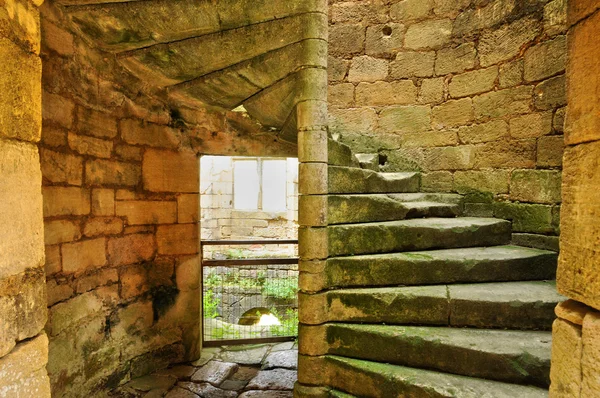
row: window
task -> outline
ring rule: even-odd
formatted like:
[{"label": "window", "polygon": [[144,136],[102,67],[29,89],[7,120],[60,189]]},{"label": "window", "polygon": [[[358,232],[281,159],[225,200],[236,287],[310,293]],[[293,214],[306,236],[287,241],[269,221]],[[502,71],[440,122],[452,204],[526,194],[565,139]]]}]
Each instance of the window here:
[{"label": "window", "polygon": [[234,159],[233,164],[234,171],[233,175],[234,183],[234,209],[241,210],[261,210],[271,212],[284,212],[287,208],[288,186],[287,187],[288,173],[292,173],[292,178],[297,180],[297,159]]}]

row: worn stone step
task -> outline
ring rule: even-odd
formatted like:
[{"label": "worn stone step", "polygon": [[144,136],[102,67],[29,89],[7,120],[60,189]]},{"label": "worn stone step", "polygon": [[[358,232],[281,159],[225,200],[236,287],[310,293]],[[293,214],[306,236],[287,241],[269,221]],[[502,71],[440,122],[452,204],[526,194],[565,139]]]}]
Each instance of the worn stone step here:
[{"label": "worn stone step", "polygon": [[328,164],[333,166],[350,167],[360,168],[360,164],[349,146],[333,139],[328,139]]},{"label": "worn stone step", "polygon": [[558,254],[555,252],[516,246],[494,246],[496,247],[468,248],[353,256],[329,258],[322,276],[322,282],[319,290],[325,288],[371,286],[424,285],[429,284],[490,282],[540,280],[551,280],[555,278]]},{"label": "worn stone step", "polygon": [[439,372],[336,356],[309,357],[301,355],[299,359],[300,364],[299,383],[310,384],[327,385],[338,391],[360,397],[379,398],[405,397],[418,398],[444,397],[451,398],[540,398],[548,396],[548,390],[541,388],[448,374]]},{"label": "worn stone step", "polygon": [[329,166],[328,171],[328,186],[330,194],[347,194],[386,193],[402,193],[417,192],[420,187],[420,174],[415,172],[401,173],[383,173],[365,169],[350,167]]},{"label": "worn stone step", "polygon": [[551,332],[498,330],[487,330],[460,328],[342,324],[327,324],[319,326],[300,326],[300,353],[313,356],[328,355],[336,355],[373,361],[434,370],[461,375],[520,384],[528,384],[543,387],[549,387],[551,340]]},{"label": "worn stone step", "polygon": [[462,217],[460,218],[433,218],[354,224],[333,225],[328,228],[329,252],[330,257],[347,255],[368,254],[396,252],[442,248],[448,248],[503,245],[509,243],[511,236],[511,223],[505,220],[489,218],[480,218]]},{"label": "worn stone step", "polygon": [[357,153],[355,156],[359,163],[361,168],[379,172],[379,154],[367,153]]},{"label": "worn stone step", "polygon": [[462,208],[459,204],[438,202],[434,201],[415,201],[403,202],[395,197],[394,194],[370,194],[366,195],[330,195],[328,198],[328,221],[329,225],[338,224],[386,221],[425,217],[455,217],[460,215]]},{"label": "worn stone step", "polygon": [[557,293],[554,281],[530,281],[528,282],[513,282],[376,288],[345,289],[333,290],[315,294],[299,293],[299,299],[303,310],[300,314],[300,322],[309,325],[316,325],[328,322],[339,322],[408,325],[431,325],[465,327],[518,329],[550,330],[554,317],[554,307],[565,298]]}]

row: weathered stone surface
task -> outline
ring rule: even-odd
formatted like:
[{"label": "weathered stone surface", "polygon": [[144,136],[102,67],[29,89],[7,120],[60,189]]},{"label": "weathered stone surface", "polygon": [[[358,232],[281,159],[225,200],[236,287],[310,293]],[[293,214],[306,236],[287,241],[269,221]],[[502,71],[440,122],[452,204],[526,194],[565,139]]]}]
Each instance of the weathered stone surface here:
[{"label": "weathered stone surface", "polygon": [[104,140],[92,137],[91,137],[70,133],[68,135],[68,143],[70,148],[79,153],[85,155],[89,155],[101,158],[110,158],[114,144],[110,141]]},{"label": "weathered stone surface", "polygon": [[223,361],[230,362],[247,365],[257,365],[261,364],[267,353],[270,348],[264,344],[263,346],[241,350],[228,350],[220,354]]},{"label": "weathered stone surface", "polygon": [[510,174],[510,170],[484,170],[480,171],[457,171],[454,175],[454,189],[459,193],[463,194],[476,191],[483,192],[490,192],[496,194],[508,193],[509,188]]},{"label": "weathered stone surface", "polygon": [[85,272],[89,269],[104,266],[107,262],[105,246],[107,241],[103,238],[99,238],[73,243],[67,243],[62,246],[63,266],[63,272],[79,274]]},{"label": "weathered stone surface", "polygon": [[394,4],[390,8],[390,16],[392,20],[404,22],[415,19],[421,19],[428,16],[432,9],[434,4],[433,0],[404,0]]},{"label": "weathered stone surface", "polygon": [[372,82],[387,79],[389,66],[387,60],[374,58],[369,56],[362,56],[353,58],[350,68],[348,79],[351,82]]},{"label": "weathered stone surface", "polygon": [[422,192],[449,192],[452,190],[453,182],[453,176],[451,172],[445,171],[436,171],[429,173],[425,173],[421,175],[421,186]]},{"label": "weathered stone surface", "polygon": [[389,83],[388,82],[360,83],[356,88],[356,101],[362,105],[369,106],[394,105],[405,105],[415,103],[417,94],[417,89],[413,82],[409,80],[402,80]]},{"label": "weathered stone surface", "polygon": [[62,96],[43,91],[42,102],[43,107],[42,110],[42,116],[44,123],[48,122],[65,128],[70,129],[73,125],[74,103],[70,100]]},{"label": "weathered stone surface", "polygon": [[437,58],[435,64],[435,71],[437,75],[445,75],[449,73],[461,73],[468,69],[475,67],[476,55],[476,51],[474,43],[464,43],[455,48],[446,48],[442,49],[437,52]]},{"label": "weathered stone surface", "polygon": [[[600,391],[600,383],[597,376],[598,365],[600,362],[600,345],[599,341],[600,331],[600,316],[596,310],[585,315],[582,327],[582,334],[581,345],[582,349],[581,362],[581,396],[592,396],[597,395]],[[568,374],[575,376],[574,382],[578,379],[572,372]],[[574,344],[578,341],[575,339]]]},{"label": "weathered stone surface", "polygon": [[541,80],[547,78],[564,71],[566,63],[567,49],[566,36],[561,35],[552,40],[544,42],[533,47],[526,52],[524,56],[524,74],[525,80],[529,82]]},{"label": "weathered stone surface", "polygon": [[581,361],[582,349],[581,328],[566,321],[561,319],[556,319],[553,324],[552,345],[552,365],[550,373],[551,382],[550,389],[550,393],[554,396],[579,396],[581,389]]},{"label": "weathered stone surface", "polygon": [[486,69],[481,69],[454,76],[449,85],[449,92],[452,97],[457,98],[486,92],[492,90],[493,87],[498,76],[498,69],[495,65]]},{"label": "weathered stone surface", "polygon": [[432,109],[432,123],[435,128],[440,129],[451,127],[456,127],[462,125],[467,124],[473,120],[473,101],[469,98],[465,98],[458,100],[454,100],[448,101]]},{"label": "weathered stone surface", "polygon": [[146,234],[132,234],[124,237],[110,238],[108,242],[108,257],[111,264],[116,266],[137,263],[149,260],[153,257],[155,250],[154,239],[152,235]]},{"label": "weathered stone surface", "polygon": [[149,190],[155,192],[176,192],[195,193],[199,192],[199,159],[194,153],[182,153],[160,150],[146,150],[144,154],[142,170],[144,187]]},{"label": "weathered stone surface", "polygon": [[0,394],[17,398],[34,397],[50,397],[50,382],[45,367],[48,360],[48,339],[43,332],[38,337],[20,344],[10,353],[0,359]]},{"label": "weathered stone surface", "polygon": [[[479,30],[492,27],[508,21],[511,14],[515,10],[517,3],[515,0],[508,0],[506,1],[480,2],[476,3],[478,7],[471,8],[459,14],[456,19],[454,25],[454,34],[459,36],[464,35],[468,35]],[[465,4],[462,6],[466,8]]]},{"label": "weathered stone surface", "polygon": [[177,205],[178,223],[194,223],[199,221],[200,206],[199,201],[199,194],[185,194],[183,195],[179,195],[177,199]]},{"label": "weathered stone surface", "polygon": [[543,203],[549,204],[561,202],[561,172],[548,170],[515,170],[511,176],[511,189],[510,196],[512,200],[516,200],[524,202]]},{"label": "weathered stone surface", "polygon": [[118,216],[126,217],[128,225],[164,224],[172,224],[177,222],[177,203],[173,201],[117,201],[115,208],[115,214]]},{"label": "weathered stone surface", "polygon": [[329,193],[386,193],[417,192],[419,181],[417,173],[378,173],[370,170],[330,166],[329,169],[329,179],[328,183],[329,189]]},{"label": "weathered stone surface", "polygon": [[139,183],[141,175],[140,166],[135,164],[108,160],[94,160],[86,162],[86,182],[93,185],[116,185],[135,186]]},{"label": "weathered stone surface", "polygon": [[512,138],[520,139],[533,138],[537,138],[549,134],[552,130],[552,115],[549,111],[544,113],[534,113],[513,118],[510,121],[510,134]]},{"label": "weathered stone surface", "polygon": [[523,80],[524,68],[524,63],[522,59],[518,59],[514,61],[500,66],[499,83],[499,88],[505,88],[515,86],[521,84]]},{"label": "weathered stone surface", "polygon": [[565,320],[575,325],[581,326],[587,313],[596,311],[594,309],[574,300],[570,299],[561,303],[555,308],[555,312],[558,318]]},{"label": "weathered stone surface", "polygon": [[200,397],[196,394],[187,389],[178,386],[174,388],[164,397],[167,398],[197,398]]},{"label": "weathered stone surface", "polygon": [[166,375],[148,375],[132,380],[131,382],[127,383],[127,387],[129,387],[139,391],[148,391],[156,389],[162,389],[167,390],[173,386],[176,382],[176,379],[174,377],[170,377]]},{"label": "weathered stone surface", "polygon": [[77,240],[81,237],[81,232],[79,222],[75,222],[68,220],[54,220],[44,222],[44,240],[46,245],[52,245],[61,243],[70,242]]},{"label": "weathered stone surface", "polygon": [[551,35],[562,33],[567,29],[567,0],[553,0],[548,3],[544,8],[544,30],[546,34]]},{"label": "weathered stone surface", "polygon": [[331,109],[329,113],[329,124],[331,132],[348,133],[363,133],[376,127],[378,116],[374,109],[368,108],[355,108],[353,109]]},{"label": "weathered stone surface", "polygon": [[404,34],[404,24],[389,23],[382,25],[374,25],[367,27],[366,40],[366,46],[365,51],[367,55],[382,57],[383,56],[390,56],[397,53],[403,46]]},{"label": "weathered stone surface", "polygon": [[475,164],[477,154],[474,147],[469,145],[465,145],[461,146],[446,147],[432,148],[427,148],[423,150],[424,154],[422,162],[423,167],[428,171],[445,170],[461,170],[472,169]]},{"label": "weathered stone surface", "polygon": [[488,117],[500,117],[512,114],[523,114],[530,111],[530,105],[532,101],[532,90],[531,86],[521,86],[519,87],[506,89],[489,93],[474,97],[473,101],[475,116],[478,119]]},{"label": "weathered stone surface", "polygon": [[331,27],[329,32],[330,48],[329,52],[333,55],[343,55],[356,54],[363,51],[365,43],[365,29],[362,25],[356,24],[350,25],[335,25]]},{"label": "weathered stone surface", "polygon": [[458,136],[462,144],[474,144],[494,141],[498,141],[508,136],[508,124],[503,120],[495,120],[490,122],[481,124],[475,124],[468,126],[461,126],[458,131]]},{"label": "weathered stone surface", "polygon": [[503,26],[498,29],[488,33],[483,33],[479,42],[478,49],[481,66],[486,67],[512,58],[518,54],[522,46],[531,41],[540,33],[541,29],[539,22],[532,18],[527,18],[513,22],[508,25]]},{"label": "weathered stone surface", "polygon": [[42,191],[44,200],[44,217],[61,216],[84,215],[89,214],[91,206],[90,201],[90,191],[87,189],[72,187],[44,187]]},{"label": "weathered stone surface", "polygon": [[282,369],[270,370],[260,371],[256,377],[250,381],[247,387],[249,389],[253,389],[264,390],[268,389],[275,390],[292,390],[297,377],[297,372],[292,370]]},{"label": "weathered stone surface", "polygon": [[494,204],[494,216],[512,221],[513,232],[524,232],[548,234],[555,233],[557,225],[553,212],[553,207],[539,204],[525,204],[505,202],[499,202]]},{"label": "weathered stone surface", "polygon": [[145,145],[154,147],[176,149],[180,145],[181,139],[179,131],[171,127],[148,123],[144,123],[134,119],[125,119],[127,120],[120,121],[119,124],[121,131],[121,136],[124,141],[130,144],[137,145]]},{"label": "weathered stone surface", "polygon": [[534,139],[528,140],[516,140],[489,142],[477,147],[475,155],[474,166],[477,168],[508,168],[512,167],[519,168],[531,168],[535,166],[536,144]]},{"label": "weathered stone surface", "polygon": [[330,85],[328,92],[328,103],[332,105],[346,107],[351,107],[354,101],[354,94],[355,88],[353,84],[349,83],[341,83],[343,84]]},{"label": "weathered stone surface", "polygon": [[114,117],[112,117],[108,114],[91,109],[82,107],[78,107],[77,112],[77,130],[84,134],[100,138],[115,138],[118,132],[117,123]]},{"label": "weathered stone surface", "polygon": [[435,49],[446,45],[450,40],[452,29],[452,22],[448,19],[442,19],[438,20],[430,20],[410,25],[405,36],[405,48],[416,50],[423,49]]},{"label": "weathered stone surface", "polygon": [[266,391],[256,390],[254,391],[247,391],[242,393],[239,397],[242,398],[292,398],[294,394],[290,391],[271,391],[273,390]]},{"label": "weathered stone surface", "polygon": [[98,288],[96,287],[104,286],[109,284],[118,282],[118,273],[116,269],[103,269],[97,273],[86,277],[78,278],[76,288],[77,293],[82,293]]},{"label": "weathered stone surface", "polygon": [[565,76],[561,75],[547,80],[537,85],[534,90],[534,104],[537,109],[542,110],[548,110],[563,106],[567,103],[565,91],[566,91],[565,82]]},{"label": "weathered stone surface", "polygon": [[98,188],[92,190],[92,197],[91,201],[92,213],[96,216],[111,216],[115,215],[115,192],[111,189],[106,189]]},{"label": "weathered stone surface", "polygon": [[[50,329],[53,336],[58,334],[89,316],[91,316],[101,311],[104,307],[102,293],[98,291],[93,291],[76,296],[70,300],[57,304],[50,309]],[[115,289],[114,296],[108,295],[107,298],[116,298],[118,295]]]},{"label": "weathered stone surface", "polygon": [[198,224],[183,224],[179,225],[161,225],[157,227],[156,237],[157,245],[159,254],[173,255],[174,254],[196,254],[199,250],[199,229]]},{"label": "weathered stone surface", "polygon": [[388,107],[382,110],[379,117],[379,128],[385,132],[405,132],[426,131],[430,129],[431,123],[431,110],[429,106],[398,106],[394,107]]},{"label": "weathered stone surface", "polygon": [[83,163],[82,158],[70,154],[66,154],[44,149],[40,149],[40,158],[42,173],[44,178],[53,183],[66,183],[70,185],[81,185],[83,177]]},{"label": "weathered stone surface", "polygon": [[221,362],[215,361],[210,361],[196,372],[192,377],[192,381],[197,382],[207,382],[212,384],[218,386],[236,371],[238,367],[238,365],[234,363]]},{"label": "weathered stone surface", "polygon": [[435,56],[435,52],[412,52],[402,51],[397,54],[395,60],[390,63],[390,77],[397,79],[416,77],[429,77],[433,75]]},{"label": "weathered stone surface", "polygon": [[200,383],[200,384],[189,382],[179,382],[178,386],[197,394],[201,397],[227,398],[236,398],[238,394],[234,391],[229,391],[217,388],[208,383]]},{"label": "weathered stone surface", "polygon": [[562,166],[562,161],[564,149],[564,138],[561,134],[560,136],[553,136],[539,137],[537,145],[537,165],[543,167],[558,167]]},{"label": "weathered stone surface", "polygon": [[123,223],[122,219],[118,218],[106,217],[99,217],[95,218],[88,219],[84,225],[84,235],[88,237],[93,237],[101,235],[113,235],[120,234],[123,230]]},{"label": "weathered stone surface", "polygon": [[298,361],[298,350],[286,350],[285,351],[271,352],[266,358],[262,367],[262,369],[284,368],[289,369],[297,369]]},{"label": "weathered stone surface", "polygon": [[433,79],[424,79],[422,82],[419,94],[418,101],[420,103],[431,103],[433,102],[438,103],[442,101],[444,94],[444,87],[445,83],[443,78],[437,78]]}]

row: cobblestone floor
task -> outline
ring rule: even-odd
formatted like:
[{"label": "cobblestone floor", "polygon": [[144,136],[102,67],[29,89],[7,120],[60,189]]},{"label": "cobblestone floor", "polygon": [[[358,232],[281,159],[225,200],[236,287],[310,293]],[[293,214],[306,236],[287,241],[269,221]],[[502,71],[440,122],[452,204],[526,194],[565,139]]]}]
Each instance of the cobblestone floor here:
[{"label": "cobblestone floor", "polygon": [[245,346],[233,346],[204,349],[201,359],[193,363],[177,365],[131,381],[112,393],[112,397],[182,398],[291,398],[293,386],[297,378],[297,346],[292,342]]}]

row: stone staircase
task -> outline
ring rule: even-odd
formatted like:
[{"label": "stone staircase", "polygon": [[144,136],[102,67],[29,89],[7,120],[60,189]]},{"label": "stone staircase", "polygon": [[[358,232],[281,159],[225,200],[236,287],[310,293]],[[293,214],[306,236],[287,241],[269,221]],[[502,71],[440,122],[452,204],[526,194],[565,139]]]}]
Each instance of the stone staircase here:
[{"label": "stone staircase", "polygon": [[511,245],[511,223],[503,219],[463,217],[461,195],[419,193],[419,173],[380,173],[374,170],[372,156],[355,157],[348,147],[330,139],[329,146],[328,244],[329,256],[323,269],[305,273],[301,279],[299,382],[294,393],[299,397],[542,397],[548,395],[552,322],[554,318],[554,306],[564,298],[557,294],[554,281],[558,253]]}]

